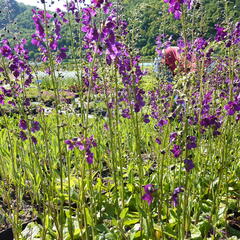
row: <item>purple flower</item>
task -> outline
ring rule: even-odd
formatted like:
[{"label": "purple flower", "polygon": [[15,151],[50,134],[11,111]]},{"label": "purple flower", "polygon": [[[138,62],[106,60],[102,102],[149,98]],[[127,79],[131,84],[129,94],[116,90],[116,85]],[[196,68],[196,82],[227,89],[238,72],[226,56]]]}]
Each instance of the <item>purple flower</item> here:
[{"label": "purple flower", "polygon": [[205,127],[212,126],[215,130],[219,128],[220,128],[221,124],[218,118],[218,116],[214,115],[206,115],[201,119],[200,124],[200,125]]},{"label": "purple flower", "polygon": [[4,105],[4,95],[1,94],[0,97],[0,104]]},{"label": "purple flower", "polygon": [[231,39],[233,43],[234,44],[238,44],[240,41],[240,21],[238,22],[237,22],[233,31],[231,34]]},{"label": "purple flower", "polygon": [[142,120],[146,123],[149,123],[150,122],[149,115],[144,115],[144,119]]},{"label": "purple flower", "polygon": [[53,50],[57,50],[58,44],[58,42],[54,39],[52,39],[49,45],[49,47]]},{"label": "purple flower", "polygon": [[68,146],[68,150],[73,150],[76,146],[79,150],[84,151],[85,151],[85,158],[88,163],[88,164],[92,164],[94,159],[94,155],[91,151],[91,148],[97,146],[97,144],[93,136],[90,137],[85,139],[84,137],[78,138],[74,138],[70,140],[66,140],[64,141]]},{"label": "purple flower", "polygon": [[187,139],[187,147],[186,145],[187,149],[189,149],[189,150],[197,147],[196,140],[196,136],[188,136]]},{"label": "purple flower", "polygon": [[181,155],[182,151],[180,146],[175,144],[174,145],[173,149],[170,150],[174,155],[175,158],[177,158]]},{"label": "purple flower", "polygon": [[130,119],[130,110],[128,109],[123,109],[122,111],[122,115],[125,119],[126,118]]},{"label": "purple flower", "polygon": [[31,126],[31,131],[34,132],[41,130],[40,129],[40,125],[38,121],[32,121]]},{"label": "purple flower", "polygon": [[39,47],[41,42],[39,37],[35,34],[33,34],[32,37],[31,43],[36,46]]},{"label": "purple flower", "polygon": [[225,110],[227,111],[228,115],[234,115],[236,111],[237,112],[240,111],[240,101],[229,101],[227,105],[224,106]]},{"label": "purple flower", "polygon": [[75,143],[75,147],[79,147],[77,148],[82,151],[85,150],[85,145],[84,144],[81,140],[77,140]]},{"label": "purple flower", "polygon": [[33,19],[36,29],[36,34],[38,34],[42,39],[45,38],[45,33],[44,28],[41,22],[43,19],[44,21],[44,11],[37,11],[33,9],[32,11],[34,15],[33,14]]},{"label": "purple flower", "polygon": [[186,171],[189,172],[191,171],[189,170],[192,170],[195,166],[192,160],[188,159],[185,159],[184,162]]},{"label": "purple flower", "polygon": [[170,135],[170,142],[171,142],[175,141],[178,135],[178,133],[176,132],[172,132]]},{"label": "purple flower", "polygon": [[67,6],[67,11],[74,13],[76,9],[77,11],[77,9],[74,2],[75,1],[70,1],[69,3],[64,5],[66,8]]},{"label": "purple flower", "polygon": [[182,14],[181,5],[185,4],[186,6],[187,4],[188,9],[191,9],[193,4],[193,0],[164,0],[164,2],[169,4],[169,8],[168,11],[174,14],[175,19],[180,19]]},{"label": "purple flower", "polygon": [[93,162],[94,154],[89,150],[87,150],[86,153],[85,157],[87,162],[89,163],[87,164],[92,164]]},{"label": "purple flower", "polygon": [[160,34],[162,35],[157,36],[156,41],[156,51],[158,55],[159,56],[163,57],[164,53],[163,55],[163,50],[171,46],[171,44],[172,36],[168,37],[164,34]]},{"label": "purple flower", "polygon": [[145,92],[141,89],[137,87],[135,90],[136,92],[135,99],[134,110],[135,112],[139,112],[144,105],[145,107],[145,103],[143,99],[143,95]]},{"label": "purple flower", "polygon": [[71,140],[67,140],[63,141],[66,142],[64,143],[68,145],[68,150],[73,150],[75,146],[74,147],[74,142]]},{"label": "purple flower", "polygon": [[36,145],[37,144],[37,140],[36,137],[32,136],[31,138],[32,142]]},{"label": "purple flower", "polygon": [[107,123],[105,123],[103,127],[104,127],[104,129],[108,131],[109,129],[109,127]]},{"label": "purple flower", "polygon": [[161,144],[161,140],[158,138],[155,139],[156,143],[160,145]]},{"label": "purple flower", "polygon": [[65,13],[66,12],[64,12],[59,8],[57,8],[56,11],[56,13],[61,19],[64,23],[68,23],[68,21],[65,17],[64,19]]},{"label": "purple flower", "polygon": [[225,28],[218,26],[220,25],[215,25],[217,33],[216,32],[215,40],[219,42],[220,41],[224,40],[226,38],[227,34],[227,32]]},{"label": "purple flower", "polygon": [[171,199],[174,206],[175,207],[177,207],[179,204],[179,194],[182,192],[184,192],[184,190],[182,186],[180,187],[175,188],[175,190],[174,191]]},{"label": "purple flower", "polygon": [[94,17],[96,15],[96,11],[92,8],[83,8],[82,13],[83,11],[82,20],[82,24],[85,25],[89,25],[91,21],[92,17]]},{"label": "purple flower", "polygon": [[205,105],[209,104],[212,100],[212,93],[214,92],[210,91],[208,93],[204,95],[204,100],[203,98],[202,104]]},{"label": "purple flower", "polygon": [[26,130],[28,126],[27,127],[27,122],[25,120],[21,119],[19,122],[19,127],[24,130]]},{"label": "purple flower", "polygon": [[167,124],[168,124],[168,120],[164,119],[162,119],[158,122],[157,126],[162,127]]},{"label": "purple flower", "polygon": [[59,63],[60,63],[65,59],[67,58],[67,53],[66,55],[67,49],[68,48],[60,48],[60,51],[56,58],[56,62]]},{"label": "purple flower", "polygon": [[24,142],[27,138],[27,137],[24,131],[20,131],[19,136]]},{"label": "purple flower", "polygon": [[148,206],[149,205],[151,204],[153,200],[153,196],[152,195],[157,189],[156,190],[152,184],[148,184],[144,186],[144,189],[145,193],[142,197],[142,200],[144,200],[148,202]]},{"label": "purple flower", "polygon": [[10,46],[9,45],[8,39],[7,41],[6,39],[2,41],[3,45],[4,46],[0,47],[0,54],[5,57],[9,59],[13,58],[12,57],[12,50]]},{"label": "purple flower", "polygon": [[196,48],[197,51],[205,49],[208,44],[208,43],[205,39],[201,38],[197,38],[194,42],[194,44]]},{"label": "purple flower", "polygon": [[27,98],[25,99],[23,104],[25,105],[23,106],[30,106],[30,100],[31,99]]}]

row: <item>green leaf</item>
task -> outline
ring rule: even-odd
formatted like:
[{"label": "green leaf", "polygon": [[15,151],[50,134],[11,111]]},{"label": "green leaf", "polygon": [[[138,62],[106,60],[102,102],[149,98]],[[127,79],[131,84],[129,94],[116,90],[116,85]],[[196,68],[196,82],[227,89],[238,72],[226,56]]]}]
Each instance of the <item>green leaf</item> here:
[{"label": "green leaf", "polygon": [[105,233],[109,231],[105,225],[103,224],[99,224],[96,226],[96,230],[101,233],[104,233],[105,231]]},{"label": "green leaf", "polygon": [[131,192],[133,192],[134,188],[133,184],[128,183],[127,186],[128,190]]},{"label": "green leaf", "polygon": [[[80,239],[80,238],[85,232],[85,228],[81,229],[79,229],[79,228],[75,230],[74,233],[73,239],[76,240]],[[67,240],[71,240],[72,239],[70,235],[65,239]]]},{"label": "green leaf", "polygon": [[124,219],[129,209],[130,208],[125,208],[121,211],[120,215],[120,219]]},{"label": "green leaf", "polygon": [[139,232],[138,230],[134,235],[134,239],[139,238],[140,238],[141,234],[140,230]]},{"label": "green leaf", "polygon": [[108,240],[117,240],[117,238],[116,234],[112,233],[108,233],[105,235],[105,239]]},{"label": "green leaf", "polygon": [[191,239],[194,240],[201,240],[202,239],[201,234],[201,232],[198,227],[197,227],[193,225],[191,229]]},{"label": "green leaf", "polygon": [[29,223],[22,233],[23,237],[27,239],[31,240],[38,239],[36,238],[39,234],[41,229],[41,226],[38,224],[34,222],[30,222],[32,223]]},{"label": "green leaf", "polygon": [[139,221],[139,219],[132,219],[124,221],[124,226],[127,226],[138,223]]},{"label": "green leaf", "polygon": [[86,221],[87,219],[87,224],[91,226],[93,226],[93,220],[91,216],[90,212],[88,208],[85,208],[86,218],[87,218]]}]

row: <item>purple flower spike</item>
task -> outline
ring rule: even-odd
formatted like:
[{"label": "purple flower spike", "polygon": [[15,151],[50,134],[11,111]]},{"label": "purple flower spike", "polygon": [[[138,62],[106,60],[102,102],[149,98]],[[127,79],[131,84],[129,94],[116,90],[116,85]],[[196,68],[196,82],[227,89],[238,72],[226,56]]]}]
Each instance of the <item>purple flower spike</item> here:
[{"label": "purple flower spike", "polygon": [[168,120],[164,119],[162,119],[158,122],[157,126],[162,127],[167,124],[168,124]]},{"label": "purple flower spike", "polygon": [[216,27],[216,31],[217,31],[215,38],[215,40],[219,42],[220,41],[224,40],[226,38],[227,34],[227,32],[225,28],[221,27],[218,25],[214,26]]},{"label": "purple flower spike", "polygon": [[31,131],[34,132],[36,132],[40,130],[40,125],[38,121],[33,121],[31,124],[32,128],[31,126]]},{"label": "purple flower spike", "polygon": [[144,115],[144,119],[142,120],[146,123],[149,123],[150,122],[149,115]]},{"label": "purple flower spike", "polygon": [[67,140],[63,141],[66,142],[64,143],[68,145],[68,150],[73,150],[75,146],[74,145],[73,141],[71,140]]},{"label": "purple flower spike", "polygon": [[92,164],[93,162],[94,154],[89,150],[87,150],[86,153],[85,157],[88,163],[88,164]]},{"label": "purple flower spike", "polygon": [[152,203],[153,199],[152,195],[149,193],[145,193],[142,198],[142,200],[144,200],[148,202],[148,206],[149,205]]},{"label": "purple flower spike", "polygon": [[36,145],[37,144],[37,140],[33,135],[31,138],[32,142]]},{"label": "purple flower spike", "polygon": [[82,151],[86,149],[85,148],[84,144],[80,141],[76,141],[75,146],[76,147],[80,148],[78,149]]},{"label": "purple flower spike", "polygon": [[240,102],[238,98],[237,97],[235,101],[229,101],[227,105],[224,106],[225,110],[226,110],[228,115],[234,115],[236,111],[237,112],[240,111]]},{"label": "purple flower spike", "polygon": [[194,136],[188,136],[187,139],[187,149],[189,149],[189,150],[197,147],[196,141],[196,137]]},{"label": "purple flower spike", "polygon": [[130,110],[128,109],[123,109],[122,111],[122,115],[125,119],[126,118],[130,119]]},{"label": "purple flower spike", "polygon": [[193,4],[193,0],[164,0],[164,2],[169,4],[169,8],[168,11],[172,13],[174,15],[175,19],[180,19],[182,15],[181,5],[187,5],[188,9],[191,9]]},{"label": "purple flower spike", "polygon": [[170,142],[171,142],[175,141],[178,135],[178,133],[176,132],[172,132],[170,135]]},{"label": "purple flower spike", "polygon": [[186,171],[189,172],[195,167],[195,166],[192,160],[188,159],[185,159],[184,162]]},{"label": "purple flower spike", "polygon": [[236,117],[236,121],[239,121],[240,119],[240,115],[239,113]]},{"label": "purple flower spike", "polygon": [[144,186],[144,189],[145,193],[142,197],[142,200],[144,200],[148,202],[148,206],[149,205],[151,204],[153,200],[153,196],[152,195],[157,189],[156,190],[152,184],[148,184]]},{"label": "purple flower spike", "polygon": [[179,204],[179,195],[181,192],[185,192],[184,191],[183,187],[180,186],[180,187],[175,188],[171,199],[174,206],[175,207],[177,207]]},{"label": "purple flower spike", "polygon": [[181,147],[175,144],[173,148],[173,149],[170,150],[174,155],[175,158],[178,158],[181,154],[182,152]]},{"label": "purple flower spike", "polygon": [[68,146],[68,150],[72,150],[76,147],[81,151],[85,151],[85,158],[88,164],[92,164],[94,159],[94,154],[90,151],[92,147],[97,147],[97,144],[93,136],[92,136],[88,138],[80,137],[82,138],[77,138],[69,139],[64,141]]},{"label": "purple flower spike", "polygon": [[19,136],[22,140],[23,141],[24,141],[28,138],[27,137],[24,131],[20,131]]},{"label": "purple flower spike", "polygon": [[2,43],[4,44],[0,49],[0,54],[5,57],[9,59],[13,58],[12,57],[12,50],[10,46],[9,47],[9,42],[7,40],[3,40]]},{"label": "purple flower spike", "polygon": [[21,119],[19,123],[19,127],[24,130],[28,129],[27,128],[27,122],[25,120]]},{"label": "purple flower spike", "polygon": [[155,138],[157,139],[155,140],[157,144],[161,145],[159,144],[161,144],[161,140],[159,138]]},{"label": "purple flower spike", "polygon": [[0,104],[4,105],[4,95],[0,95]]}]

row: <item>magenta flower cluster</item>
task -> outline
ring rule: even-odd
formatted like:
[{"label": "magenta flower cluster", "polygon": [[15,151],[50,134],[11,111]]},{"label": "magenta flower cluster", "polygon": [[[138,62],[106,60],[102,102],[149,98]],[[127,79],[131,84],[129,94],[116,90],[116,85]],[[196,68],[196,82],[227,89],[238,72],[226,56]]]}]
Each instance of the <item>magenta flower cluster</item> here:
[{"label": "magenta flower cluster", "polygon": [[144,189],[145,194],[142,196],[142,200],[148,201],[147,202],[149,206],[152,202],[153,200],[153,193],[157,191],[156,187],[155,189],[154,186],[152,184],[148,184],[144,186],[143,185]]},{"label": "magenta flower cluster", "polygon": [[79,138],[68,139],[70,140],[65,140],[65,144],[67,144],[68,148],[68,150],[74,150],[72,149],[77,148],[81,151],[84,151],[85,153],[85,158],[88,164],[92,164],[94,159],[94,153],[91,152],[91,148],[98,146],[93,136],[92,136],[88,138],[84,138],[83,136]]},{"label": "magenta flower cluster", "polygon": [[216,29],[216,33],[215,40],[218,42],[223,41],[225,42],[225,46],[228,47],[233,46],[231,45],[236,45],[240,43],[240,22],[237,22],[234,27],[231,31],[228,31],[228,29],[221,26],[217,24],[215,27]]},{"label": "magenta flower cluster", "polygon": [[239,95],[235,97],[234,101],[229,101],[224,107],[227,112],[228,115],[233,115],[237,112],[240,112],[240,93]]},{"label": "magenta flower cluster", "polygon": [[157,55],[162,57],[163,55],[163,49],[165,49],[171,46],[172,36],[168,37],[168,36],[164,34],[160,34],[162,35],[157,36],[156,41],[156,49]]},{"label": "magenta flower cluster", "polygon": [[[123,82],[124,88],[119,90],[119,102],[125,102],[129,107],[122,110],[122,116],[129,119],[131,116],[130,105],[135,112],[139,112],[145,104],[144,97],[145,92],[138,86],[140,81],[144,74],[141,70],[139,63],[140,59],[140,56],[133,57],[127,47],[121,39],[127,34],[126,30],[127,26],[126,22],[117,17],[116,11],[110,2],[105,0],[101,1],[96,1],[92,0],[91,6],[82,9],[83,15],[82,13],[81,21],[83,25],[81,29],[84,34],[84,46],[88,62],[93,63],[94,67],[90,71],[89,67],[85,67],[83,77],[86,86],[89,87],[91,82],[91,89],[98,89],[96,81],[100,78],[97,72],[98,68],[94,60],[97,55],[98,59],[101,57],[105,60],[106,65],[110,66],[113,65],[117,70]],[[104,16],[99,23],[97,21],[99,11],[102,11]],[[114,107],[117,103],[112,102],[111,105]],[[101,24],[97,27],[97,23]]]},{"label": "magenta flower cluster", "polygon": [[174,144],[173,148],[170,150],[173,154],[175,158],[177,158],[181,155],[182,151],[181,147],[178,145]]},{"label": "magenta flower cluster", "polygon": [[[25,132],[28,128],[29,127],[27,121],[23,119],[22,118],[19,122],[19,128],[22,129],[19,134],[19,136],[23,141],[27,140],[28,137],[27,136],[26,132]],[[39,122],[37,121],[31,121],[30,130],[33,134],[34,133],[40,130],[41,127]],[[31,139],[34,144],[37,144],[37,140],[36,137],[32,136],[31,135]]]},{"label": "magenta flower cluster", "polygon": [[169,7],[168,11],[174,15],[175,19],[180,19],[182,15],[182,5],[187,5],[187,8],[190,9],[191,9],[193,4],[193,0],[164,0],[165,3],[168,3]]},{"label": "magenta flower cluster", "polygon": [[[23,86],[25,88],[29,87],[32,81],[33,77],[31,68],[28,62],[29,57],[28,55],[28,51],[25,49],[26,41],[25,39],[22,40],[17,44],[13,47],[11,47],[9,41],[5,39],[1,42],[0,51],[0,55],[4,60],[5,63],[3,64],[0,63],[0,71],[4,76],[4,80],[3,80],[5,84],[10,84],[10,90],[4,86],[0,87],[1,94],[0,95],[0,103],[5,105],[5,99],[7,99],[7,103],[13,106],[17,105],[16,104],[16,99],[22,91]],[[10,81],[10,79],[6,77],[10,72],[13,76],[15,81]],[[24,80],[22,83],[22,78]]]},{"label": "magenta flower cluster", "polygon": [[[36,29],[35,34],[32,35],[32,44],[38,47],[42,54],[42,62],[46,62],[49,58],[50,51],[55,51],[56,52],[56,56],[55,60],[57,63],[61,63],[67,56],[66,51],[67,53],[67,48],[63,47],[59,47],[58,41],[61,39],[61,27],[63,23],[61,19],[61,22],[57,17],[53,20],[54,16],[49,13],[42,10],[37,11],[33,9],[32,11],[33,13],[33,19],[35,26]],[[52,20],[54,24],[54,29],[50,31],[46,32],[45,28],[50,26]],[[63,15],[61,15],[63,20],[64,19]]]},{"label": "magenta flower cluster", "polygon": [[182,186],[180,187],[175,188],[171,198],[173,206],[176,207],[179,205],[179,194],[182,192],[184,192],[184,188]]},{"label": "magenta flower cluster", "polygon": [[[8,68],[11,72],[15,78],[15,80],[19,80],[19,77],[20,79],[22,73],[26,73],[26,79],[24,84],[26,88],[27,87],[28,87],[32,81],[33,77],[31,73],[32,71],[27,61],[29,59],[28,52],[25,48],[24,46],[25,46],[27,41],[23,38],[20,43],[15,45],[12,49],[8,40],[4,39],[2,42],[2,46],[0,48],[0,54],[5,58],[8,60]],[[4,72],[4,68],[0,67],[0,72]]]},{"label": "magenta flower cluster", "polygon": [[195,166],[192,160],[190,159],[185,159],[184,162],[185,168],[187,172],[190,172]]}]

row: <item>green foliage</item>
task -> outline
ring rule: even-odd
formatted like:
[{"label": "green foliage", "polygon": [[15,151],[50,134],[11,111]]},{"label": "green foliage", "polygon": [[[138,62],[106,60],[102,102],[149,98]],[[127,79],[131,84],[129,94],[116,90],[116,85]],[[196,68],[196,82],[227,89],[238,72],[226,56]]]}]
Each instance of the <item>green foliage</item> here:
[{"label": "green foliage", "polygon": [[[130,24],[132,39],[131,43],[134,43],[136,48],[140,49],[141,54],[145,56],[154,54],[154,48],[156,36],[163,33],[170,35],[172,35],[175,40],[181,36],[181,21],[174,19],[173,15],[168,12],[168,5],[162,1],[158,0],[129,0],[124,2],[125,10],[125,14]],[[185,26],[188,38],[191,39],[199,36],[207,38],[213,38],[215,34],[215,24],[224,22],[228,25],[230,21],[237,22],[240,16],[240,0],[219,1],[211,0],[202,0],[189,11],[187,13],[188,24]]]}]

